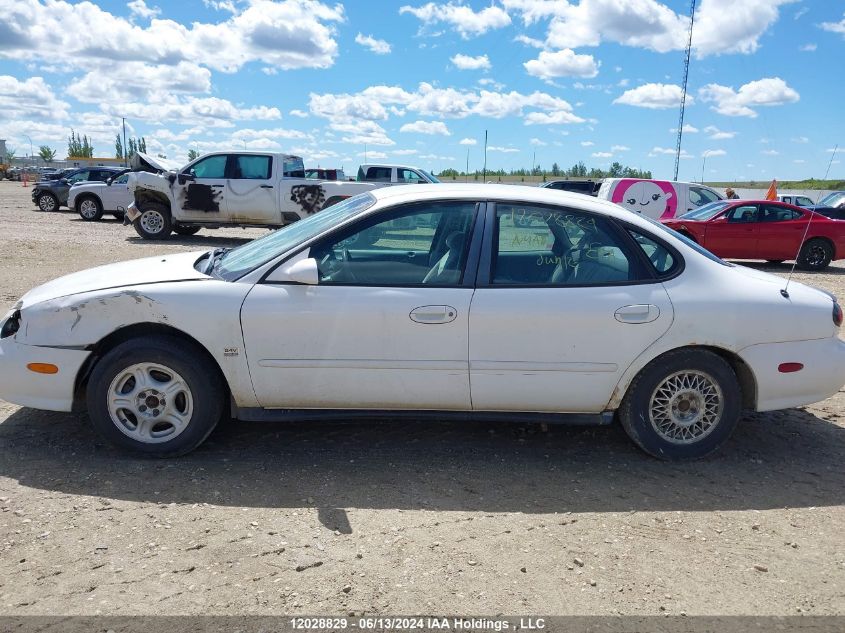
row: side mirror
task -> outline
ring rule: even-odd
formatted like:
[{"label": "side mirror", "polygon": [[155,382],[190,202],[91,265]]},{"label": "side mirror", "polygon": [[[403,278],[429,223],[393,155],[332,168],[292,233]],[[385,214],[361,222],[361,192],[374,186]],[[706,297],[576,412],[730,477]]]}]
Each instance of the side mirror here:
[{"label": "side mirror", "polygon": [[272,274],[267,277],[267,281],[282,282],[292,282],[307,285],[318,285],[319,281],[319,276],[317,262],[315,258],[305,258],[290,264],[286,264],[276,269]]},{"label": "side mirror", "polygon": [[183,172],[178,174],[177,179],[179,184],[182,185],[189,181],[195,181],[196,179],[195,175],[189,172]]},{"label": "side mirror", "polygon": [[69,181],[65,178],[61,178],[59,182],[63,185],[68,185],[69,183]]}]

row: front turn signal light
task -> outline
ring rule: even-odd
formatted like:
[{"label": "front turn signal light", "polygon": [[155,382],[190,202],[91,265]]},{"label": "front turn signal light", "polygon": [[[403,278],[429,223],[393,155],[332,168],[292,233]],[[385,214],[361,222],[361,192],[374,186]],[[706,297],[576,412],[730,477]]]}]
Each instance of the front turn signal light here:
[{"label": "front turn signal light", "polygon": [[27,368],[31,371],[42,374],[54,374],[58,373],[59,369],[56,365],[48,363],[27,363]]}]

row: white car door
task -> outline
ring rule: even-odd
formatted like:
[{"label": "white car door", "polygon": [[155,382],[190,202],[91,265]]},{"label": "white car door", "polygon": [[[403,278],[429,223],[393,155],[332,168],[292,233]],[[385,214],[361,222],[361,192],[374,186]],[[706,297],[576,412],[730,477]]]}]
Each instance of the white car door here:
[{"label": "white car door", "polygon": [[263,407],[366,409],[438,409],[469,410],[468,333],[469,308],[473,292],[474,271],[464,271],[473,237],[473,227],[477,213],[475,202],[435,202],[407,205],[371,216],[314,244],[307,254],[318,261],[319,283],[315,285],[260,283],[251,290],[242,307],[242,326],[249,367],[257,398]]},{"label": "white car door", "polygon": [[228,213],[232,218],[243,222],[274,223],[281,223],[281,219],[278,202],[279,193],[273,178],[273,172],[281,173],[282,165],[273,165],[273,157],[269,155],[232,154],[229,169],[226,196]]},{"label": "white car door", "polygon": [[212,154],[203,157],[183,169],[178,175],[173,184],[174,199],[179,208],[178,217],[182,219],[212,222],[226,216],[227,208],[226,179],[228,154]]},{"label": "white car door", "polygon": [[672,305],[662,283],[656,280],[655,266],[667,272],[677,265],[669,251],[654,241],[637,242],[628,233],[602,217],[560,208],[498,204],[488,217],[485,247],[492,246],[481,258],[479,281],[470,312],[470,375],[473,410],[601,413],[623,372],[639,354],[666,332],[673,320]]},{"label": "white car door", "polygon": [[103,208],[106,212],[113,211],[125,211],[128,206],[132,201],[132,197],[129,193],[127,184],[128,178],[128,174],[123,174],[112,182],[111,185],[103,185],[100,190]]}]

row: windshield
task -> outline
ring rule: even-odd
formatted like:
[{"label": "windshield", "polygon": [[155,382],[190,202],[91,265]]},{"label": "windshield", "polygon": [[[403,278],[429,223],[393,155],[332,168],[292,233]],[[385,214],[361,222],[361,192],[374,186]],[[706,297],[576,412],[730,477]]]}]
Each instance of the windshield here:
[{"label": "windshield", "polygon": [[423,176],[430,180],[430,182],[434,183],[438,183],[442,182],[439,179],[428,172],[420,169],[419,171],[423,174]]},{"label": "windshield", "polygon": [[710,219],[725,209],[729,203],[722,201],[712,202],[687,213],[682,216],[678,219],[698,221],[705,221]]},{"label": "windshield", "polygon": [[822,198],[818,203],[818,205],[823,206],[835,206],[845,200],[845,192],[833,192]]},{"label": "windshield", "polygon": [[294,248],[298,245],[370,207],[377,201],[371,193],[363,193],[340,202],[307,218],[286,226],[270,234],[227,252],[220,257],[215,272],[226,281],[234,280],[272,259]]}]

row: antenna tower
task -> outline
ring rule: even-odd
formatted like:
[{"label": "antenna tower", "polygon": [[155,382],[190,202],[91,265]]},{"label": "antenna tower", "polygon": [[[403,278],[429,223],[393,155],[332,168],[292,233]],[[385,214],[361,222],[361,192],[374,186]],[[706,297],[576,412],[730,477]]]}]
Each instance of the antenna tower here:
[{"label": "antenna tower", "polygon": [[682,96],[680,107],[679,119],[673,180],[677,181],[678,177],[682,138],[684,119],[685,103],[687,92],[687,88],[692,39],[696,0],[691,0],[690,21],[688,43],[685,51]]}]

